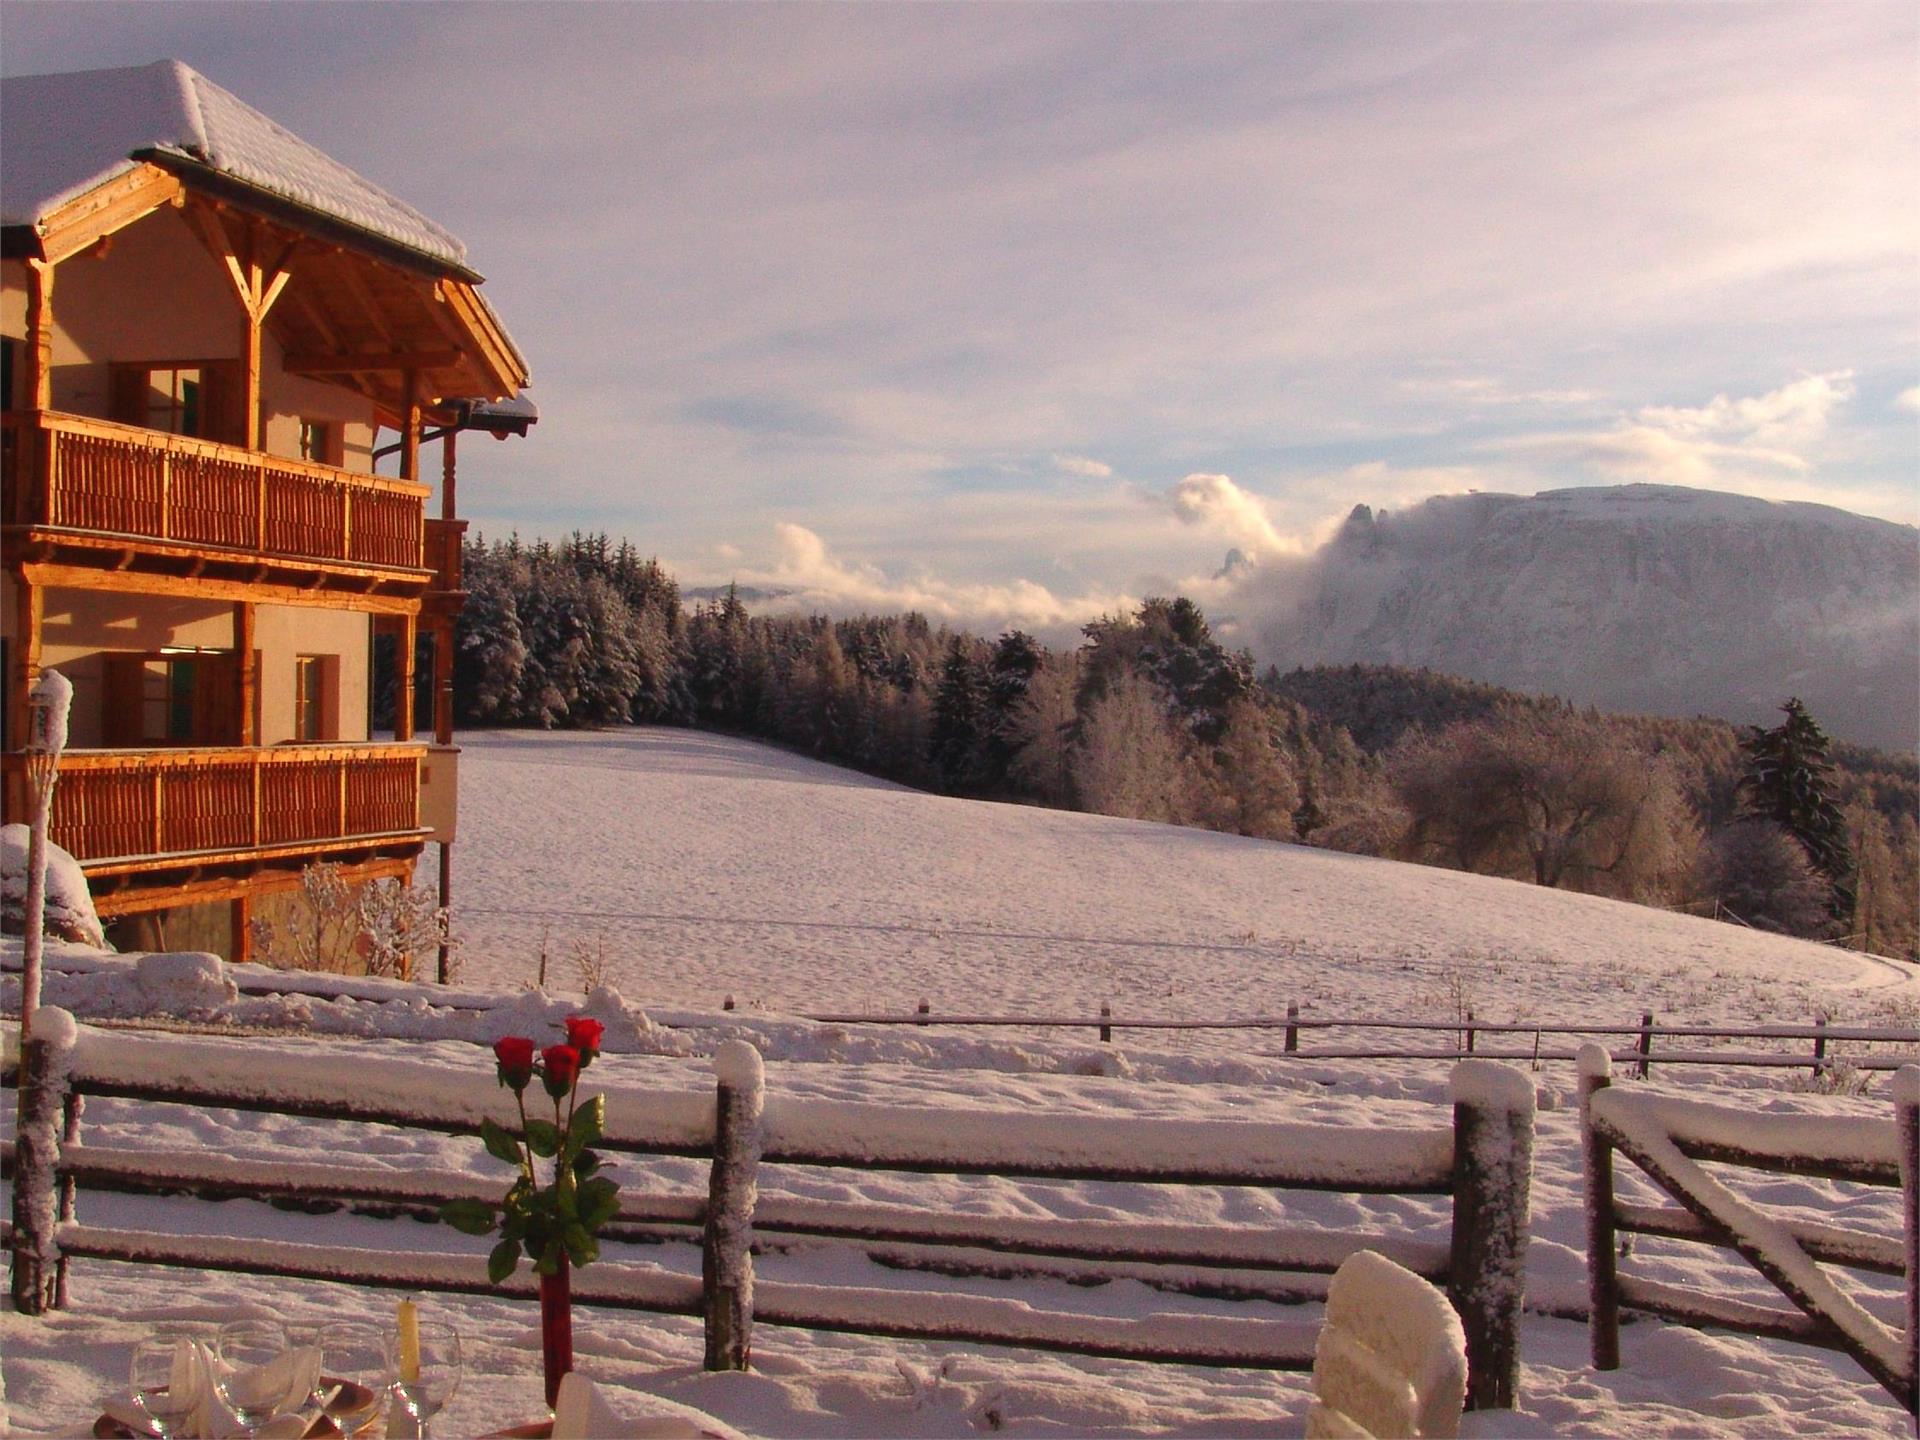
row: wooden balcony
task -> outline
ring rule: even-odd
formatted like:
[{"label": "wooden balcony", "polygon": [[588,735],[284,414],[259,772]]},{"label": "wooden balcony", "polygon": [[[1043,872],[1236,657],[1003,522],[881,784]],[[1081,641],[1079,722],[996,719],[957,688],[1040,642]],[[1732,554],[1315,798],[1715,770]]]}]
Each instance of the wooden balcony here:
[{"label": "wooden balcony", "polygon": [[[152,872],[241,859],[268,860],[374,847],[371,842],[421,840],[420,784],[425,745],[376,743],[205,749],[70,751],[62,758],[51,817],[51,838],[77,858],[91,877]],[[23,756],[6,755],[8,819],[25,819]]]},{"label": "wooden balcony", "polygon": [[342,591],[409,609],[426,590],[457,588],[436,582],[427,549],[426,486],[86,417],[50,412],[18,412],[6,415],[9,550],[17,545],[28,562],[98,569],[208,588],[274,587],[299,593]]}]

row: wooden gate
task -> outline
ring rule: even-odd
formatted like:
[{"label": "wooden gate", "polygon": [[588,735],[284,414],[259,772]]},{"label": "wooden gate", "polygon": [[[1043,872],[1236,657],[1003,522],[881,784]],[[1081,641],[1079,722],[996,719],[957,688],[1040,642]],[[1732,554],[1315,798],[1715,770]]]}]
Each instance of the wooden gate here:
[{"label": "wooden gate", "polygon": [[[1685,1323],[1795,1340],[1848,1353],[1911,1413],[1917,1413],[1920,1330],[1920,1066],[1906,1066],[1894,1077],[1894,1115],[1885,1120],[1801,1114],[1769,1114],[1611,1088],[1610,1059],[1599,1046],[1586,1046],[1580,1056],[1592,1360],[1598,1370],[1619,1366],[1618,1322],[1621,1305]],[[1904,1198],[1898,1235],[1784,1219],[1739,1195],[1709,1172],[1701,1162],[1901,1189]],[[1795,1307],[1763,1305],[1619,1273],[1619,1232],[1699,1242],[1736,1250]],[[1870,1312],[1827,1266],[1905,1277],[1904,1324],[1896,1328]],[[1613,1159],[1618,1152],[1676,1201],[1679,1207],[1624,1203],[1614,1196]]]}]

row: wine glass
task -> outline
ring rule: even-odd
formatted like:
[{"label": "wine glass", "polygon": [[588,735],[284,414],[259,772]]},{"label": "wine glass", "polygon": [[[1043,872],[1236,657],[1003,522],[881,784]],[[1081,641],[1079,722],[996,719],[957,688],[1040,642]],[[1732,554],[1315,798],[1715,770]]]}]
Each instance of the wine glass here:
[{"label": "wine glass", "polygon": [[460,1335],[452,1325],[442,1321],[422,1319],[417,1322],[418,1358],[414,1374],[410,1377],[402,1363],[400,1332],[391,1329],[385,1334],[388,1370],[394,1377],[394,1391],[408,1415],[416,1423],[420,1440],[429,1440],[429,1422],[447,1405],[457,1391],[462,1371]]},{"label": "wine glass", "polygon": [[281,1325],[271,1321],[241,1320],[221,1326],[214,1347],[213,1383],[216,1394],[252,1440],[258,1429],[287,1408],[291,1397],[288,1370],[282,1362],[288,1351],[288,1339]]},{"label": "wine glass", "polygon": [[133,1399],[162,1440],[166,1440],[185,1429],[198,1400],[194,1386],[173,1386],[177,1346],[183,1342],[173,1337],[151,1337],[141,1340],[134,1346],[130,1366],[130,1382]]},{"label": "wine glass", "polygon": [[389,1395],[393,1378],[382,1333],[374,1325],[351,1322],[333,1322],[319,1328],[316,1339],[323,1358],[323,1371],[338,1387],[321,1382],[323,1393],[318,1397],[325,1414],[344,1436],[353,1436],[381,1413],[382,1405]]}]

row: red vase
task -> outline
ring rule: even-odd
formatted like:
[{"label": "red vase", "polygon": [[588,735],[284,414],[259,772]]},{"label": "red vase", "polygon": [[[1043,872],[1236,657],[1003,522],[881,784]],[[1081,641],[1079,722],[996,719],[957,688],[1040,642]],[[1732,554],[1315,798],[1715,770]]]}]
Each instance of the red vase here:
[{"label": "red vase", "polygon": [[555,1406],[562,1379],[573,1367],[571,1312],[570,1266],[564,1253],[554,1274],[540,1276],[541,1331],[546,1402],[550,1409]]}]

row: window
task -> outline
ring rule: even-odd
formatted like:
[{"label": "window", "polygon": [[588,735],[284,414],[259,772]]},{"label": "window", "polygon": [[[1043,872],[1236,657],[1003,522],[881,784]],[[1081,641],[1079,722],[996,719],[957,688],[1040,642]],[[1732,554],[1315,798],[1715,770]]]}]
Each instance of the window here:
[{"label": "window", "polygon": [[186,362],[114,364],[111,368],[110,417],[120,422],[178,435],[232,442],[240,440],[243,405],[232,362]]},{"label": "window", "polygon": [[174,745],[217,745],[238,741],[236,659],[230,652],[150,652],[143,654],[109,654],[104,658],[105,686],[102,726],[104,742],[112,748],[138,748]]},{"label": "window", "polygon": [[339,657],[328,655],[300,655],[295,659],[294,740],[302,743],[337,739],[338,719],[337,684]]},{"label": "window", "polygon": [[340,428],[336,422],[303,418],[300,422],[300,458],[314,463],[337,466],[342,463]]},{"label": "window", "polygon": [[148,371],[142,423],[148,428],[180,435],[203,436],[202,377],[199,367],[157,368]]}]

